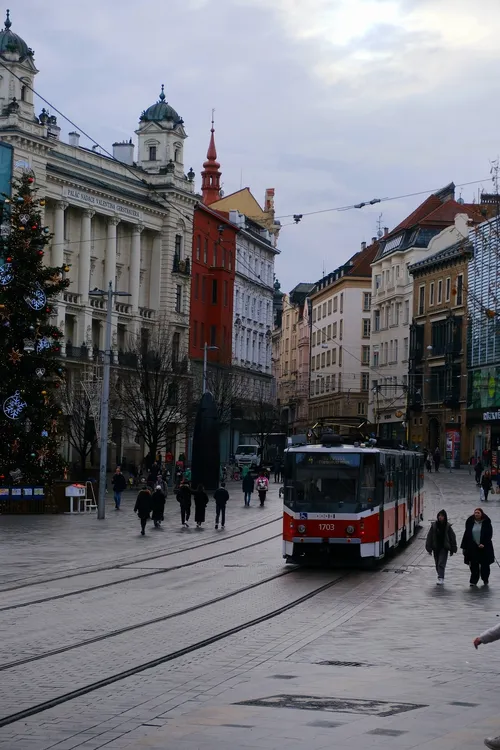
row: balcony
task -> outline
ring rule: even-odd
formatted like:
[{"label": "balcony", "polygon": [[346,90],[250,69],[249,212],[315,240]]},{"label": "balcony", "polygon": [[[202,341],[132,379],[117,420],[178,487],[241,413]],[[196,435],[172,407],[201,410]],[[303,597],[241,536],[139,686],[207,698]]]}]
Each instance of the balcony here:
[{"label": "balcony", "polygon": [[139,313],[141,317],[147,320],[154,320],[155,316],[155,310],[143,307],[142,307],[139,308]]},{"label": "balcony", "polygon": [[174,256],[173,263],[172,272],[178,274],[185,276],[190,276],[190,259],[186,258],[185,260],[181,260],[177,252]]},{"label": "balcony", "polygon": [[116,301],[115,300],[114,307],[115,311],[120,314],[127,314],[127,315],[131,314],[132,308],[133,307],[129,304]]},{"label": "balcony", "polygon": [[80,295],[78,294],[65,291],[64,293],[63,291],[63,298],[66,303],[74,305],[79,305]]}]

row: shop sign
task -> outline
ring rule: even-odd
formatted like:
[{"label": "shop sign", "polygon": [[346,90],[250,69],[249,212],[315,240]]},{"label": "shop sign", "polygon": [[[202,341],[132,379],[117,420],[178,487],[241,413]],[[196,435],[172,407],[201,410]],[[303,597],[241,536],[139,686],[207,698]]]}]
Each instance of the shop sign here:
[{"label": "shop sign", "polygon": [[485,412],[483,414],[483,421],[500,421],[500,409],[499,411],[495,411]]}]

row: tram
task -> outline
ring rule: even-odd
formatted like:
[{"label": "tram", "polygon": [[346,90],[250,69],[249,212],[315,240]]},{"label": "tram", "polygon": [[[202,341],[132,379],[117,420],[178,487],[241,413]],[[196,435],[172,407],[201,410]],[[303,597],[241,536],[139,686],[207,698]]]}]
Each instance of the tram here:
[{"label": "tram", "polygon": [[381,559],[415,535],[423,520],[424,502],[422,454],[409,450],[380,447],[375,441],[361,442],[332,434],[322,436],[321,444],[309,445],[297,436],[291,439],[296,443],[285,451],[283,533],[283,556],[288,562],[297,563],[318,562],[348,564],[359,562],[369,565]]}]

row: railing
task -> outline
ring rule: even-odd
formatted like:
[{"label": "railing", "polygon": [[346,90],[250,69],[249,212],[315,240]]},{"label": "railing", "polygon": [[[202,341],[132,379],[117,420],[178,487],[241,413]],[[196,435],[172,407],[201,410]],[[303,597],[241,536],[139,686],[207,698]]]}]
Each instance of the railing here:
[{"label": "railing", "polygon": [[102,310],[106,310],[106,302],[104,299],[94,298],[90,298],[90,305],[94,308]]},{"label": "railing", "polygon": [[186,258],[185,260],[181,260],[179,256],[175,253],[173,261],[173,267],[172,269],[173,273],[177,273],[188,276],[190,275],[190,259]]},{"label": "railing", "polygon": [[129,304],[116,301],[115,302],[115,311],[121,314],[131,314],[132,308],[133,307]]},{"label": "railing", "polygon": [[79,304],[80,295],[76,293],[67,292],[63,292],[63,297],[64,301],[70,304],[75,304],[75,305]]},{"label": "railing", "polygon": [[150,320],[155,318],[155,311],[151,309],[143,307],[139,307],[139,312],[140,316],[146,319]]}]

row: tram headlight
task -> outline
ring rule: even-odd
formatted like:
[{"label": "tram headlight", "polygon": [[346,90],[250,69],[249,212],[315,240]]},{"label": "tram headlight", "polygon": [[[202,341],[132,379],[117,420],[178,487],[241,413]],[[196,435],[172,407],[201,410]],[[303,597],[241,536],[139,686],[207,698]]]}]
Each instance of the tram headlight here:
[{"label": "tram headlight", "polygon": [[349,524],[346,528],[346,532],[349,536],[350,535],[354,534],[355,530],[354,526],[350,525]]},{"label": "tram headlight", "polygon": [[305,534],[306,530],[306,526],[303,524],[299,524],[301,525],[298,525],[297,529],[300,535],[301,534]]}]

